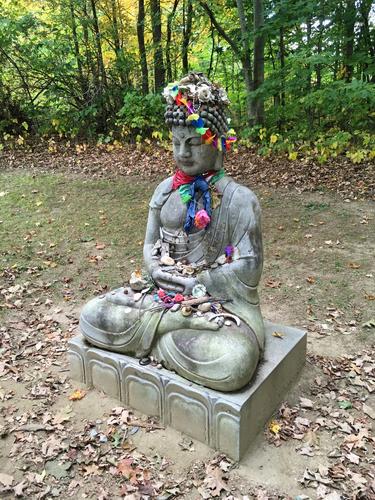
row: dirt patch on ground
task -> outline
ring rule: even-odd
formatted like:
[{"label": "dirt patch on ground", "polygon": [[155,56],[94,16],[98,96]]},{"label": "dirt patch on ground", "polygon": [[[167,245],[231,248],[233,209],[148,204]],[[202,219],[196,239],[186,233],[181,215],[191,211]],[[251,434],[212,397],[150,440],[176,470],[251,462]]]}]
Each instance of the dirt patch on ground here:
[{"label": "dirt patch on ground", "polygon": [[0,492],[3,497],[56,498],[192,498],[229,497],[287,498],[306,494],[311,498],[372,498],[374,488],[372,467],[374,403],[374,347],[375,295],[373,250],[375,246],[375,207],[367,201],[344,201],[341,196],[253,186],[262,203],[265,262],[261,291],[264,316],[273,321],[308,329],[308,360],[299,380],[239,465],[170,429],[160,429],[158,422],[119,407],[119,403],[94,390],[75,394],[76,400],[69,399],[80,387],[70,381],[67,373],[66,342],[76,333],[78,312],[88,297],[120,284],[140,262],[148,200],[155,185],[143,180],[89,178],[81,175],[63,176],[58,172],[40,174],[17,170],[1,174],[2,195],[0,199],[0,261],[1,267],[0,300],[0,398],[2,402],[0,413]]}]

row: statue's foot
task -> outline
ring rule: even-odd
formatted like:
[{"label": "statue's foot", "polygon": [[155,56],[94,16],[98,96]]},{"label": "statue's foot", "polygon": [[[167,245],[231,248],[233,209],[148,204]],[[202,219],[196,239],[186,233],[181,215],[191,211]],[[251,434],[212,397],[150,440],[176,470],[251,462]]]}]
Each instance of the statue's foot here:
[{"label": "statue's foot", "polygon": [[169,311],[165,311],[167,312],[163,315],[158,328],[158,335],[160,336],[172,331],[187,329],[192,330],[204,330],[217,331],[219,328],[219,324],[213,321],[209,321],[209,315],[196,316],[198,315],[184,316],[180,311],[173,313]]},{"label": "statue's foot", "polygon": [[225,326],[216,331],[196,331],[189,329],[173,331],[162,336],[158,341],[154,353],[158,360],[162,361],[167,368],[174,370],[180,375],[187,379],[207,387],[220,391],[235,391],[244,387],[251,379],[259,362],[260,352],[255,336],[245,324],[240,327],[233,326],[229,327]]}]

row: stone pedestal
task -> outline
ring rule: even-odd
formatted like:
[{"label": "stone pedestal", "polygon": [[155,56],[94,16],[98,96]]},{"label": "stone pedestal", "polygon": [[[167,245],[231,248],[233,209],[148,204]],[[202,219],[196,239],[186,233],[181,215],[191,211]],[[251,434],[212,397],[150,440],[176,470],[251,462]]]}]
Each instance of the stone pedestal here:
[{"label": "stone pedestal", "polygon": [[[165,369],[158,369],[150,365],[141,366],[137,359],[90,346],[80,335],[72,339],[68,353],[72,378],[91,387],[95,387],[128,406],[148,415],[157,416],[164,425],[168,425],[226,454],[235,460],[240,460],[253,438],[262,428],[284,396],[304,365],[306,353],[306,332],[292,328],[266,322],[266,345],[264,357],[251,383],[240,391],[229,393],[222,393],[197,385]],[[284,336],[280,338],[271,335],[276,331]]]}]

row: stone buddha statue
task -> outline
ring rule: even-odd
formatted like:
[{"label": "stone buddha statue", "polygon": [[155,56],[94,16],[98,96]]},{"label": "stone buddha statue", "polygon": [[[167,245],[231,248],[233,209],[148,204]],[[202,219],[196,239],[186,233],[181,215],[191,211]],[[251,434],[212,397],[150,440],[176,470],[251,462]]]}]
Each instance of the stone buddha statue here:
[{"label": "stone buddha statue", "polygon": [[81,332],[89,343],[104,349],[137,357],[144,363],[144,358],[153,357],[166,368],[195,383],[220,391],[237,391],[249,383],[262,356],[264,345],[264,328],[257,291],[262,269],[262,244],[259,202],[253,192],[226,176],[223,167],[223,156],[235,139],[233,130],[229,130],[225,111],[229,101],[224,90],[209,81],[200,73],[191,73],[179,81],[169,85],[164,91],[167,102],[166,122],[172,129],[173,151],[177,167],[175,175],[164,180],[157,187],[151,199],[144,246],[144,262],[147,273],[135,272],[127,285],[91,300],[83,308],[80,319]]}]

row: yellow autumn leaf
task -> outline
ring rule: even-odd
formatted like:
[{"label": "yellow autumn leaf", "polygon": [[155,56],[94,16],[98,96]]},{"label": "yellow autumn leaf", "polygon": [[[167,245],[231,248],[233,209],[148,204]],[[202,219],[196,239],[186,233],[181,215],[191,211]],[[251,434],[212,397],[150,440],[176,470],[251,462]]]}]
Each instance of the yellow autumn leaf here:
[{"label": "yellow autumn leaf", "polygon": [[80,400],[86,395],[86,392],[84,390],[78,389],[77,389],[69,396],[69,400],[73,401]]},{"label": "yellow autumn leaf", "polygon": [[162,132],[155,130],[152,133],[152,138],[159,139],[157,140],[162,140],[163,137]]},{"label": "yellow autumn leaf", "polygon": [[280,424],[277,421],[273,420],[269,423],[269,429],[272,433],[276,435],[280,432],[281,428]]},{"label": "yellow autumn leaf", "polygon": [[275,134],[272,134],[270,137],[270,143],[273,144],[277,142],[278,138],[279,137]]},{"label": "yellow autumn leaf", "polygon": [[295,161],[297,159],[298,153],[294,151],[292,152],[290,152],[288,157],[289,159],[290,160]]}]

